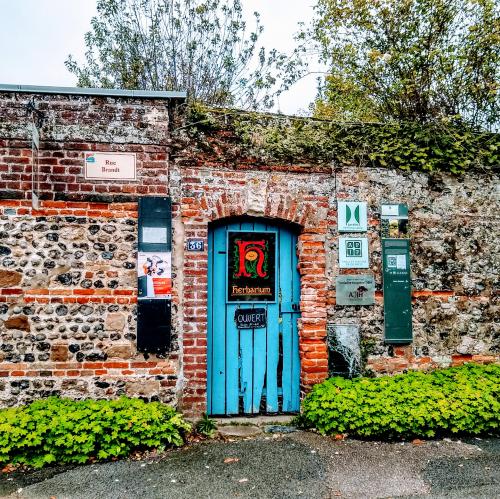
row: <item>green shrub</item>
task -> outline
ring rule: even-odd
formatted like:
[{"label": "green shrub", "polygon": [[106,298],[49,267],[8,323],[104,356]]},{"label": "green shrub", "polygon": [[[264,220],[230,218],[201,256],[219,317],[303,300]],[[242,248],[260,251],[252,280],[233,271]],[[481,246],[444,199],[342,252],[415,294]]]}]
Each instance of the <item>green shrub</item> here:
[{"label": "green shrub", "polygon": [[202,418],[197,422],[195,427],[197,432],[198,433],[208,438],[212,437],[217,428],[216,420],[210,418],[206,413],[203,413]]},{"label": "green shrub", "polygon": [[134,449],[157,448],[167,445],[178,446],[182,445],[184,432],[190,431],[190,427],[173,408],[158,402],[147,403],[139,399],[120,398],[119,400],[86,400],[76,401],[52,397],[34,402],[26,406],[0,410],[0,463],[18,463],[38,467],[51,463],[84,463],[90,459],[103,460],[115,457],[126,456]]},{"label": "green shrub", "polygon": [[332,378],[314,387],[303,402],[300,423],[304,426],[317,428],[321,434],[347,433],[354,436],[391,438],[428,437],[450,434],[478,434],[487,432],[498,434],[500,425],[500,366],[467,364],[460,367],[438,370],[430,373],[412,372],[405,374],[375,378],[361,378],[350,380],[338,377]]}]

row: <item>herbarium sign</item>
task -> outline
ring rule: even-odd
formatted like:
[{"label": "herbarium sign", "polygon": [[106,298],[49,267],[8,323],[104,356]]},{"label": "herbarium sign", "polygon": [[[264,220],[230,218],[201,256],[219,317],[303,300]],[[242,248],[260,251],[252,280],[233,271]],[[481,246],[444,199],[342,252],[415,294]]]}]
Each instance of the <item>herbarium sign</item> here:
[{"label": "herbarium sign", "polygon": [[255,302],[274,302],[276,298],[276,232],[248,232],[228,231],[228,269],[227,298],[228,302],[250,301]]}]

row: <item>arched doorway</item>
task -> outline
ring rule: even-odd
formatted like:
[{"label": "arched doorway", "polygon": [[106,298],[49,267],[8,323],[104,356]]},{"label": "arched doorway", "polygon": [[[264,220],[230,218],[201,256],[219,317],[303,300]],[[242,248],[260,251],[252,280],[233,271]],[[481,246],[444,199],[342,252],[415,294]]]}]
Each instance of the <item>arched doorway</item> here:
[{"label": "arched doorway", "polygon": [[300,366],[297,321],[300,314],[300,278],[297,268],[297,233],[290,226],[258,218],[245,217],[210,226],[208,241],[209,248],[208,259],[207,413],[214,415],[223,415],[290,412],[298,412],[300,405]]}]

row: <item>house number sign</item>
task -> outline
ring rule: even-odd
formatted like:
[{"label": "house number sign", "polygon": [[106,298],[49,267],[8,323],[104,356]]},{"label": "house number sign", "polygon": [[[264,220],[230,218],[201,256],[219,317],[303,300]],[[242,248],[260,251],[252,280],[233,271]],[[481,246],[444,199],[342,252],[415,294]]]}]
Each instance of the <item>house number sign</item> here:
[{"label": "house number sign", "polygon": [[188,239],[187,242],[187,251],[201,252],[204,251],[204,240],[200,239]]}]

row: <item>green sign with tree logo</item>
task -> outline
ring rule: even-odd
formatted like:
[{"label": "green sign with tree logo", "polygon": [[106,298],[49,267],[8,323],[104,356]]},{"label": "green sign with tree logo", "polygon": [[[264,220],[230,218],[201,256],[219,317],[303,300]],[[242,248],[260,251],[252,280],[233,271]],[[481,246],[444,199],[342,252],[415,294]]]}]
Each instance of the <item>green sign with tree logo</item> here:
[{"label": "green sign with tree logo", "polygon": [[338,201],[338,232],[367,232],[367,202],[349,201]]},{"label": "green sign with tree logo", "polygon": [[354,275],[340,275],[336,277],[336,304],[341,306],[368,305],[373,305],[375,301],[375,286],[374,277],[371,275],[363,275],[358,274]]}]

